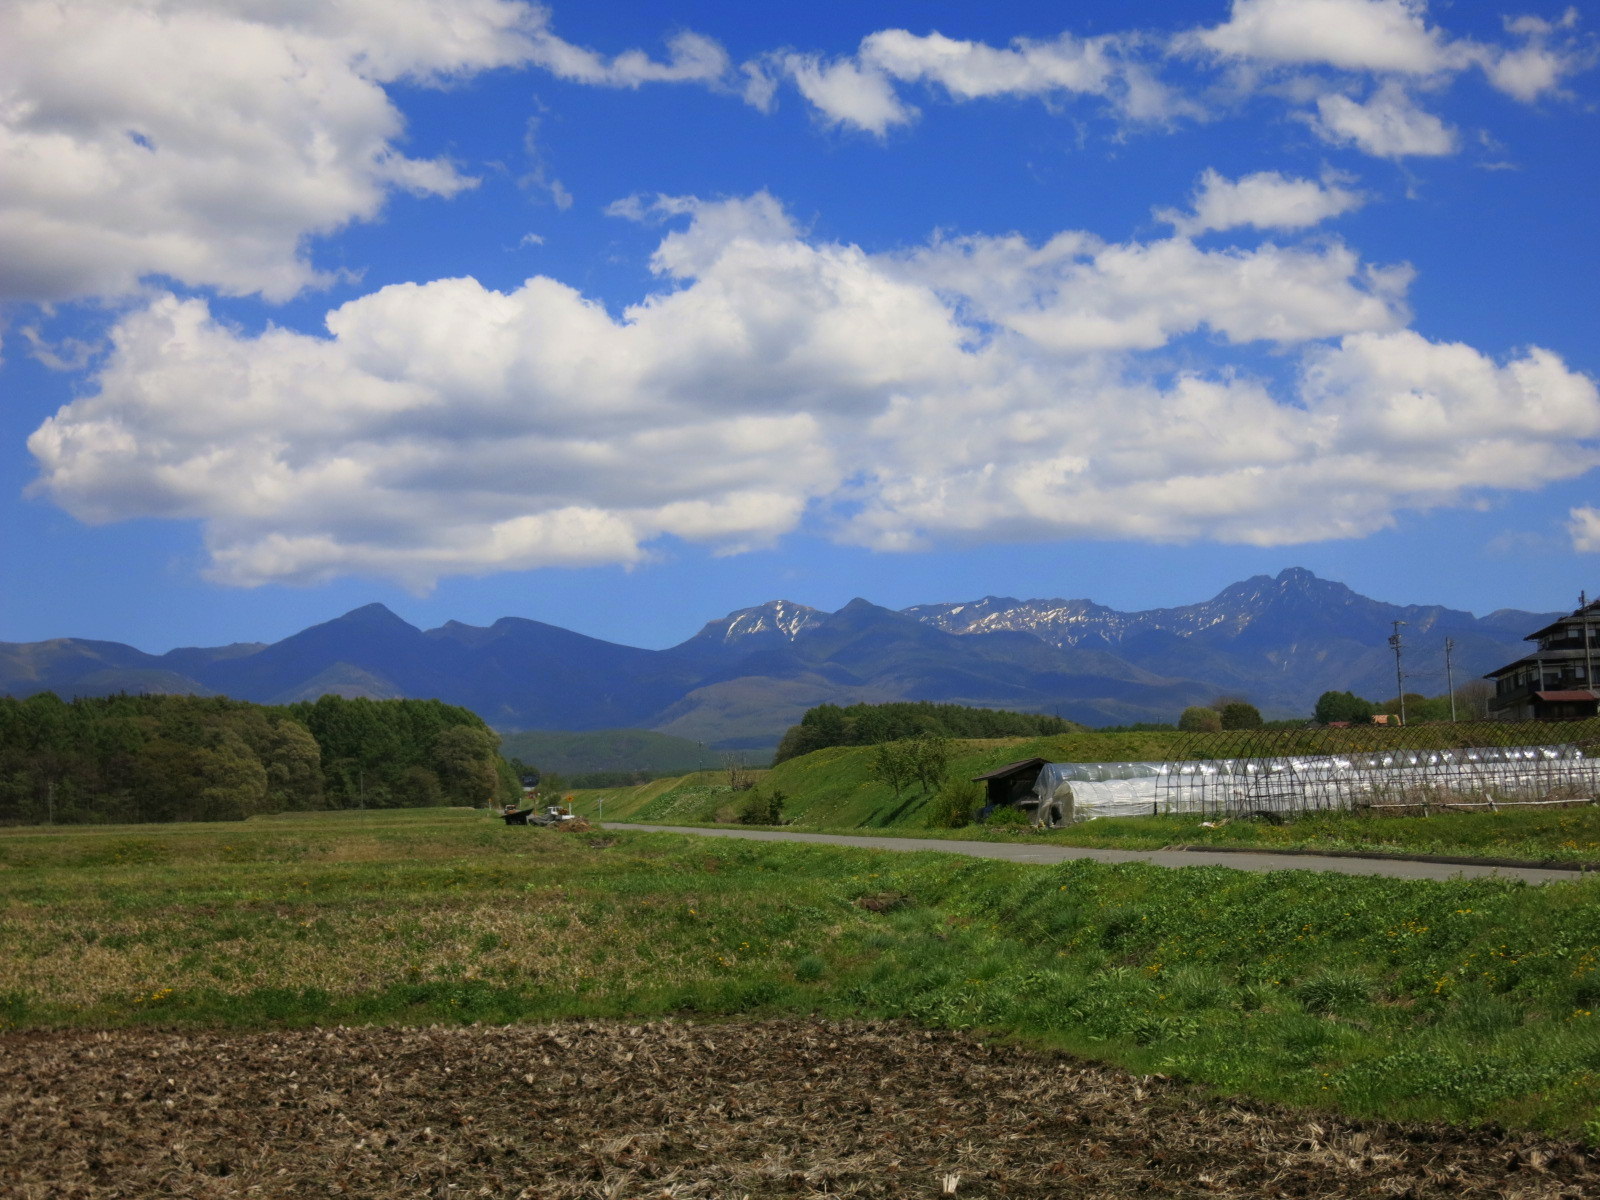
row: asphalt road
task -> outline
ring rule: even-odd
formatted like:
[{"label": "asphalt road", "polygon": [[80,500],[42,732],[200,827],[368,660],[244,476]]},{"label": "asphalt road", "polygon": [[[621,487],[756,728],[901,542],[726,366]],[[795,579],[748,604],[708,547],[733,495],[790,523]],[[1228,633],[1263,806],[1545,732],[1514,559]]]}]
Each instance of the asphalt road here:
[{"label": "asphalt road", "polygon": [[1399,860],[1223,852],[1199,850],[1145,851],[902,837],[865,836],[721,828],[682,827],[606,822],[606,828],[769,841],[789,841],[904,851],[926,850],[1034,864],[1053,864],[1082,858],[1105,863],[1144,862],[1166,867],[1217,866],[1253,871],[1308,870],[1402,878],[1438,880],[1490,877],[1521,879],[1530,883],[1571,882],[1581,878],[1580,872],[1534,868],[1431,863]]}]

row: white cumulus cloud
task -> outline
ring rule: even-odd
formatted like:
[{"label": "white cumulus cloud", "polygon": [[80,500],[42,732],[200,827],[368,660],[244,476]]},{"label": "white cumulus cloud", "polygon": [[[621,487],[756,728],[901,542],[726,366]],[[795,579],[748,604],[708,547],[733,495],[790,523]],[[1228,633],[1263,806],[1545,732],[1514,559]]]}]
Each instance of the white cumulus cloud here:
[{"label": "white cumulus cloud", "polygon": [[[1457,503],[1481,490],[1574,476],[1599,463],[1600,399],[1593,382],[1538,348],[1497,361],[1470,346],[1434,343],[1405,328],[1406,267],[1373,268],[1337,242],[1201,250],[1185,237],[1116,245],[1070,230],[1039,245],[1015,236],[936,241],[914,251],[882,255],[807,237],[770,195],[729,200],[637,199],[621,211],[675,222],[652,259],[663,286],[618,315],[547,276],[502,293],[467,278],[387,287],[330,311],[320,337],[272,327],[252,335],[217,322],[203,301],[161,297],[121,318],[90,390],[40,427],[28,443],[41,468],[36,489],[90,522],[151,515],[203,521],[215,579],[242,585],[367,573],[425,587],[442,576],[556,565],[641,561],[666,536],[729,552],[770,543],[810,518],[845,540],[893,550],[946,541],[1075,536],[1286,544],[1380,529],[1398,509]],[[1241,342],[1274,345],[1301,365],[1293,386],[1275,387],[1229,357]],[[1212,364],[1173,371],[1172,340],[1207,330]]]},{"label": "white cumulus cloud", "polygon": [[1504,20],[1506,31],[1516,41],[1509,45],[1454,38],[1429,23],[1427,0],[1233,0],[1229,20],[1215,27],[1192,31],[1176,40],[1178,48],[1198,48],[1230,62],[1287,69],[1324,68],[1367,76],[1381,82],[1375,100],[1363,106],[1343,96],[1329,94],[1319,104],[1318,130],[1331,141],[1343,141],[1382,157],[1454,153],[1457,140],[1439,119],[1418,111],[1397,86],[1400,80],[1439,85],[1471,68],[1481,69],[1493,87],[1525,104],[1559,91],[1563,79],[1594,64],[1592,46],[1577,37],[1578,11],[1571,7],[1555,22],[1528,15]]},{"label": "white cumulus cloud", "polygon": [[1316,133],[1328,142],[1350,144],[1376,157],[1396,159],[1413,156],[1442,156],[1454,153],[1460,144],[1457,133],[1440,118],[1418,107],[1403,88],[1392,82],[1380,86],[1364,103],[1336,91],[1318,98],[1315,116],[1309,122]]},{"label": "white cumulus cloud", "polygon": [[815,55],[785,54],[777,60],[780,67],[793,81],[803,96],[829,124],[851,126],[880,137],[892,126],[909,123],[916,117],[916,109],[901,101],[888,78],[879,70],[848,59],[824,60]]},{"label": "white cumulus cloud", "polygon": [[180,0],[20,0],[0,8],[0,298],[46,300],[130,292],[144,275],[165,275],[192,285],[284,299],[318,278],[304,251],[304,239],[377,214],[387,194],[397,189],[448,196],[473,183],[446,160],[409,158],[396,147],[403,123],[383,86],[401,78],[428,81],[520,61],[527,53],[525,6],[501,0],[394,0],[379,7],[359,0],[239,5]]},{"label": "white cumulus cloud", "polygon": [[1223,231],[1246,226],[1261,229],[1291,230],[1307,228],[1360,207],[1366,199],[1359,193],[1336,182],[1287,177],[1275,171],[1257,172],[1231,181],[1210,168],[1202,174],[1187,214],[1171,208],[1156,209],[1155,216],[1188,237],[1207,231]]},{"label": "white cumulus cloud", "polygon": [[538,6],[532,10],[528,61],[562,78],[595,86],[637,88],[647,83],[689,83],[717,86],[726,82],[733,67],[725,49],[713,39],[692,31],[681,31],[668,39],[666,60],[659,60],[636,48],[608,57],[594,50],[565,41],[553,32],[549,10]]},{"label": "white cumulus cloud", "polygon": [[1590,506],[1583,506],[1570,509],[1568,529],[1573,548],[1577,552],[1595,553],[1600,552],[1600,509]]},{"label": "white cumulus cloud", "polygon": [[730,69],[725,51],[707,37],[684,31],[669,40],[664,61],[633,50],[609,58],[556,37],[545,8],[512,0],[253,0],[16,0],[0,6],[0,299],[48,301],[132,293],[147,276],[165,276],[191,286],[283,300],[322,278],[306,252],[309,239],[376,216],[395,190],[448,197],[477,182],[446,158],[411,157],[401,150],[405,122],[386,89],[397,82],[440,83],[497,67],[537,65],[564,77],[599,86],[634,87],[651,82],[718,84]]},{"label": "white cumulus cloud", "polygon": [[1195,41],[1216,53],[1230,57],[1284,63],[1327,65],[1348,70],[1429,74],[1448,68],[1455,61],[1440,33],[1427,25],[1425,0],[1234,0],[1228,22],[1193,34]]},{"label": "white cumulus cloud", "polygon": [[1551,21],[1528,15],[1504,20],[1507,32],[1524,40],[1515,47],[1485,46],[1477,48],[1476,58],[1494,87],[1520,101],[1530,103],[1547,95],[1560,93],[1563,79],[1593,65],[1596,60],[1593,39],[1581,39],[1576,33],[1580,15],[1575,7],[1569,7],[1558,20]]},{"label": "white cumulus cloud", "polygon": [[[881,136],[892,126],[911,122],[919,111],[900,95],[900,87],[920,84],[938,88],[951,100],[963,102],[1000,97],[1090,97],[1102,102],[1121,120],[1144,123],[1167,122],[1175,117],[1200,115],[1201,107],[1162,81],[1154,64],[1142,60],[1141,36],[1122,34],[1080,39],[1067,32],[1048,40],[1018,38],[1002,48],[937,33],[915,34],[903,28],[877,31],[863,38],[854,55],[826,60],[815,55],[790,52],[772,57],[776,68],[829,123],[852,127]],[[771,103],[773,80],[759,64],[748,67],[759,84],[749,97],[763,108]]]}]

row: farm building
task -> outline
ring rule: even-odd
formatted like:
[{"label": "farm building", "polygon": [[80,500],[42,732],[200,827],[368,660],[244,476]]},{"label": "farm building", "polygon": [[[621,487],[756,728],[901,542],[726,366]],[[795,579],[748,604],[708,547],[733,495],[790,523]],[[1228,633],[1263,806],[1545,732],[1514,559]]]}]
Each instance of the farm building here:
[{"label": "farm building", "polygon": [[1596,716],[1600,711],[1600,693],[1596,690],[1594,672],[1596,658],[1600,656],[1600,600],[1583,603],[1574,612],[1526,636],[1537,648],[1531,653],[1486,675],[1495,682],[1496,691],[1490,709],[1497,718],[1509,720],[1570,720]]},{"label": "farm building", "polygon": [[1008,764],[986,773],[973,777],[973,782],[985,784],[985,810],[1019,803],[1032,796],[1041,770],[1049,763],[1045,758],[1032,758]]}]

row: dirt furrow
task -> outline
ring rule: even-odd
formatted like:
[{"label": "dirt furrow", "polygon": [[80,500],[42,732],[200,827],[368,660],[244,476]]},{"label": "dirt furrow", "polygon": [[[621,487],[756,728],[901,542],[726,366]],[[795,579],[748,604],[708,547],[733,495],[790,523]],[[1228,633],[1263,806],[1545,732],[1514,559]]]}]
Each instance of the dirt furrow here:
[{"label": "dirt furrow", "polygon": [[725,1024],[579,1022],[545,1026],[232,1032],[17,1033],[0,1037],[0,1193],[26,1200],[128,1197],[497,1197],[502,1198],[887,1197],[1511,1197],[1544,1200],[1600,1196],[1600,1160],[1580,1146],[1496,1131],[1364,1122],[1207,1098],[1191,1087],[962,1036],[887,1024],[788,1021]]}]

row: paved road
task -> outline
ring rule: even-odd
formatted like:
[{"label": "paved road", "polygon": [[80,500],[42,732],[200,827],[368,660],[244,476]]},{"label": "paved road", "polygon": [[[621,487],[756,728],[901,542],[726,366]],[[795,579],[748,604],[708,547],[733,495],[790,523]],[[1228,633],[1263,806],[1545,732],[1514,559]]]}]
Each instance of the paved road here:
[{"label": "paved road", "polygon": [[1208,865],[1255,871],[1312,870],[1349,874],[1437,880],[1488,877],[1515,878],[1533,883],[1570,882],[1582,877],[1575,871],[1433,863],[1396,860],[1203,851],[1140,851],[1016,843],[1001,843],[902,837],[864,836],[720,828],[679,827],[607,822],[605,828],[775,841],[791,841],[906,851],[927,850],[1035,864],[1053,864],[1080,858],[1106,863],[1143,862],[1169,867]]}]

